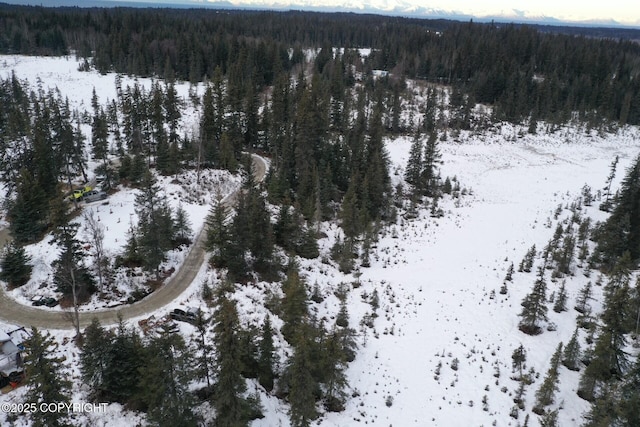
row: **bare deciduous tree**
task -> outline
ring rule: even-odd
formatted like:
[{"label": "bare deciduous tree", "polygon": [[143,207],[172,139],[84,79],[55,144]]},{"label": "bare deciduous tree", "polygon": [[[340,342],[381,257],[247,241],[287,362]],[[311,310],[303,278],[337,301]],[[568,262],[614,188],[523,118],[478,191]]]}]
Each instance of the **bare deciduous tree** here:
[{"label": "bare deciduous tree", "polygon": [[104,227],[96,217],[94,209],[90,209],[85,211],[83,215],[85,222],[85,234],[92,246],[92,253],[94,257],[98,278],[100,291],[102,292],[103,290],[105,267],[104,240]]}]

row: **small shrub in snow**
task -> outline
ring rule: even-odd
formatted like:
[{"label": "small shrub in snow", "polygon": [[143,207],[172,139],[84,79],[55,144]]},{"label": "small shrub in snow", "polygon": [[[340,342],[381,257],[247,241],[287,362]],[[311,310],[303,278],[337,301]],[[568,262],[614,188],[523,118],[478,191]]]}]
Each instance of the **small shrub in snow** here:
[{"label": "small shrub in snow", "polygon": [[454,358],[451,363],[451,369],[455,371],[457,371],[459,367],[459,360],[458,358]]}]

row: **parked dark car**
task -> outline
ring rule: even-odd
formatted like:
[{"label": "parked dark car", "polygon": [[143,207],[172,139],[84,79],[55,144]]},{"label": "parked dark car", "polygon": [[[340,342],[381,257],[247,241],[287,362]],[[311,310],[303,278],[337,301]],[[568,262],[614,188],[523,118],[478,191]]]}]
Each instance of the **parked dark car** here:
[{"label": "parked dark car", "polygon": [[42,306],[53,307],[57,306],[59,302],[55,298],[49,297],[43,297],[39,299],[34,301],[33,301],[32,305],[35,306]]},{"label": "parked dark car", "polygon": [[106,199],[108,196],[105,192],[96,190],[91,190],[83,195],[83,199],[85,203],[89,203],[97,201]]},{"label": "parked dark car", "polygon": [[186,322],[194,325],[197,321],[198,316],[197,313],[198,310],[194,308],[188,308],[187,311],[180,309],[174,309],[170,314],[171,319],[178,321]]}]

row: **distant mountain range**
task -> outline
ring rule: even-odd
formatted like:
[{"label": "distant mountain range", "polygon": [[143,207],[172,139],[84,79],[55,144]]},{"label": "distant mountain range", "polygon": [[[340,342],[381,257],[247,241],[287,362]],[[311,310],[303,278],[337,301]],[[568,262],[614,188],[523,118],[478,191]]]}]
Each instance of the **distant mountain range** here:
[{"label": "distant mountain range", "polygon": [[211,2],[206,0],[139,0],[135,1],[121,0],[3,0],[2,2],[11,4],[53,7],[73,6],[82,7],[111,7],[115,6],[128,7],[222,8],[227,9],[290,10],[302,10],[324,12],[344,12],[367,13],[418,18],[445,19],[464,21],[474,20],[480,22],[508,22],[547,25],[596,27],[622,27],[640,29],[640,19],[627,22],[619,22],[611,19],[607,20],[581,20],[561,19],[557,17],[532,14],[525,10],[512,9],[503,11],[498,14],[488,12],[474,15],[453,9],[448,10],[416,5],[404,0],[238,0]]}]

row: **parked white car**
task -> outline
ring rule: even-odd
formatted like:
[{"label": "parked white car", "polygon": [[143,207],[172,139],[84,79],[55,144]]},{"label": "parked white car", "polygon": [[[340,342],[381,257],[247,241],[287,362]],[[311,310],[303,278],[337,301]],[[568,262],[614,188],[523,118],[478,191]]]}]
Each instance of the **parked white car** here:
[{"label": "parked white car", "polygon": [[108,196],[105,192],[97,190],[92,190],[88,192],[87,192],[83,195],[83,199],[85,203],[89,203],[97,201],[106,199]]}]

